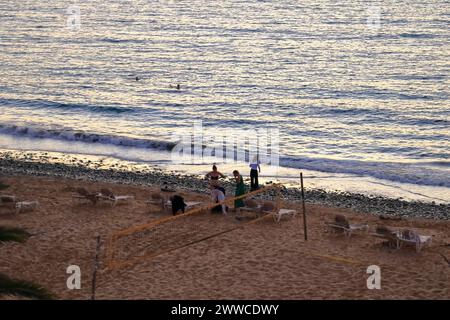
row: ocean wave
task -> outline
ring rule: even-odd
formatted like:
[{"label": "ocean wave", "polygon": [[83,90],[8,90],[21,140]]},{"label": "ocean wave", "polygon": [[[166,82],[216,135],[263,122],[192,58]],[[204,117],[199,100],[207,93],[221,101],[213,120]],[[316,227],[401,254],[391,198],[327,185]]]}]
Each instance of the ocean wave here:
[{"label": "ocean wave", "polygon": [[347,160],[320,158],[298,157],[290,156],[292,157],[280,157],[280,166],[332,173],[341,173],[368,176],[380,179],[403,183],[422,185],[446,187],[450,188],[450,171],[446,167],[446,162],[440,162],[442,169],[438,167],[432,169],[429,167],[424,167],[422,163],[402,163],[369,161]]},{"label": "ocean wave", "polygon": [[[109,38],[99,38],[98,41],[110,43],[142,43],[146,42],[144,40],[128,39]],[[129,20],[128,22],[133,22],[133,20]]]},{"label": "ocean wave", "polygon": [[[294,168],[330,173],[349,174],[360,176],[365,176],[402,183],[407,183],[419,185],[437,186],[450,188],[450,173],[448,161],[420,162],[399,163],[393,162],[349,160],[318,157],[286,155],[280,155],[279,165],[283,167]],[[116,146],[128,148],[150,149],[169,152],[176,146],[176,142],[160,140],[92,133],[61,128],[55,129],[49,129],[40,127],[0,124],[0,134],[4,134],[35,139],[55,139],[65,141],[74,141],[105,146]],[[134,152],[130,149],[130,153],[124,150],[124,154],[121,158],[132,161],[140,159],[133,156]],[[248,159],[248,151],[246,156]]]},{"label": "ocean wave", "polygon": [[32,100],[10,99],[0,99],[0,105],[4,106],[21,107],[29,107],[42,109],[43,108],[63,110],[74,111],[86,111],[100,113],[112,113],[117,114],[139,112],[136,108],[125,106],[114,105],[106,106],[84,104],[64,103],[51,101],[41,100]]},{"label": "ocean wave", "polygon": [[398,37],[403,38],[409,38],[426,39],[431,39],[437,36],[432,34],[418,33],[402,33],[398,35],[400,36]]},{"label": "ocean wave", "polygon": [[170,150],[176,145],[172,142],[163,141],[148,139],[134,138],[123,136],[118,136],[103,134],[91,133],[69,129],[60,128],[56,129],[48,129],[39,127],[27,126],[28,127],[14,125],[0,124],[0,133],[37,139],[53,139],[69,141],[76,141],[88,143],[95,143],[119,146],[128,147],[144,148],[160,150]]}]

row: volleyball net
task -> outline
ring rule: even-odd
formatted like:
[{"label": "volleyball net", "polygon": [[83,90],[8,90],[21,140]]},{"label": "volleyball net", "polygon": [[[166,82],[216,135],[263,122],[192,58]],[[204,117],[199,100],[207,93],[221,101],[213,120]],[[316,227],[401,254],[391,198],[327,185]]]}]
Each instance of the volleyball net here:
[{"label": "volleyball net", "polygon": [[256,218],[241,224],[232,219],[219,219],[219,215],[204,214],[210,212],[212,208],[224,204],[232,207],[235,200],[250,198],[267,200],[272,199],[277,201],[277,207],[279,204],[279,196],[280,184],[271,184],[264,187],[237,197],[231,197],[222,202],[206,204],[188,211],[182,214],[162,218],[145,223],[120,230],[111,234],[107,240],[106,253],[106,270],[114,270],[129,267],[139,263],[144,262],[163,254],[189,246],[232,231],[242,227],[249,223],[255,222],[262,218]]}]

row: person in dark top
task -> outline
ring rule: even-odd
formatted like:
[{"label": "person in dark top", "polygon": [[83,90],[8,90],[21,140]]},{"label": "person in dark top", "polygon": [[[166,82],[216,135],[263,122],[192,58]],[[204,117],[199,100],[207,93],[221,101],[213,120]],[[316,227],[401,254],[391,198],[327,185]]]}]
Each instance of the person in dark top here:
[{"label": "person in dark top", "polygon": [[[235,197],[239,197],[245,194],[246,190],[243,178],[240,174],[238,170],[234,170],[233,173],[236,182]],[[234,205],[236,211],[240,210],[238,209],[245,206],[243,199],[239,199],[235,200]]]},{"label": "person in dark top", "polygon": [[205,175],[205,178],[210,180],[211,187],[212,186],[217,186],[219,178],[225,178],[225,175],[224,175],[220,172],[217,170],[217,166],[213,164],[212,171]]},{"label": "person in dark top", "polygon": [[178,195],[173,195],[175,196],[171,197],[172,210],[172,214],[175,215],[181,210],[183,214],[184,213],[185,213],[186,204],[184,201],[183,197],[182,197]]}]

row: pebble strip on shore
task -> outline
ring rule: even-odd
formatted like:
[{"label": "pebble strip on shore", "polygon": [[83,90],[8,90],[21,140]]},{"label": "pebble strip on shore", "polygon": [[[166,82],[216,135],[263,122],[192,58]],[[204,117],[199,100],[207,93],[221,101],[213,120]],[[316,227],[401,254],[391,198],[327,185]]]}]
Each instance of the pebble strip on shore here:
[{"label": "pebble strip on shore", "polygon": [[[36,157],[35,153],[20,153],[19,157],[16,152],[0,152],[0,174],[7,175],[53,176],[74,179],[149,186],[161,186],[166,185],[171,188],[182,189],[193,192],[209,193],[208,184],[201,176],[182,174],[165,171],[159,168],[152,167],[127,170],[117,165],[105,166],[101,163],[89,160],[65,159],[63,163],[49,160],[57,160],[44,153]],[[305,196],[307,203],[343,208],[348,208],[356,212],[404,218],[423,218],[441,220],[450,220],[450,203],[444,204],[405,201],[400,199],[396,199],[343,192],[335,192],[318,189],[307,189]],[[301,201],[301,189],[293,187],[289,188],[283,187],[281,191],[281,197],[286,200],[296,202]],[[225,180],[223,185],[228,195],[234,194],[234,183],[230,180]],[[266,199],[274,199],[274,190],[263,195]]]}]

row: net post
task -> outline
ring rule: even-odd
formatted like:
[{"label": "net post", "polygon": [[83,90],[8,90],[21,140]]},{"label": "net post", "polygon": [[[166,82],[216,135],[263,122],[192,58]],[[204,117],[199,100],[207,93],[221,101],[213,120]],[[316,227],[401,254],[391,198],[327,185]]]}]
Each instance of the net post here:
[{"label": "net post", "polygon": [[301,189],[302,205],[303,216],[304,234],[304,238],[306,242],[308,240],[307,233],[307,228],[306,213],[305,198],[304,187],[303,178],[303,174],[301,171],[300,174]]}]

